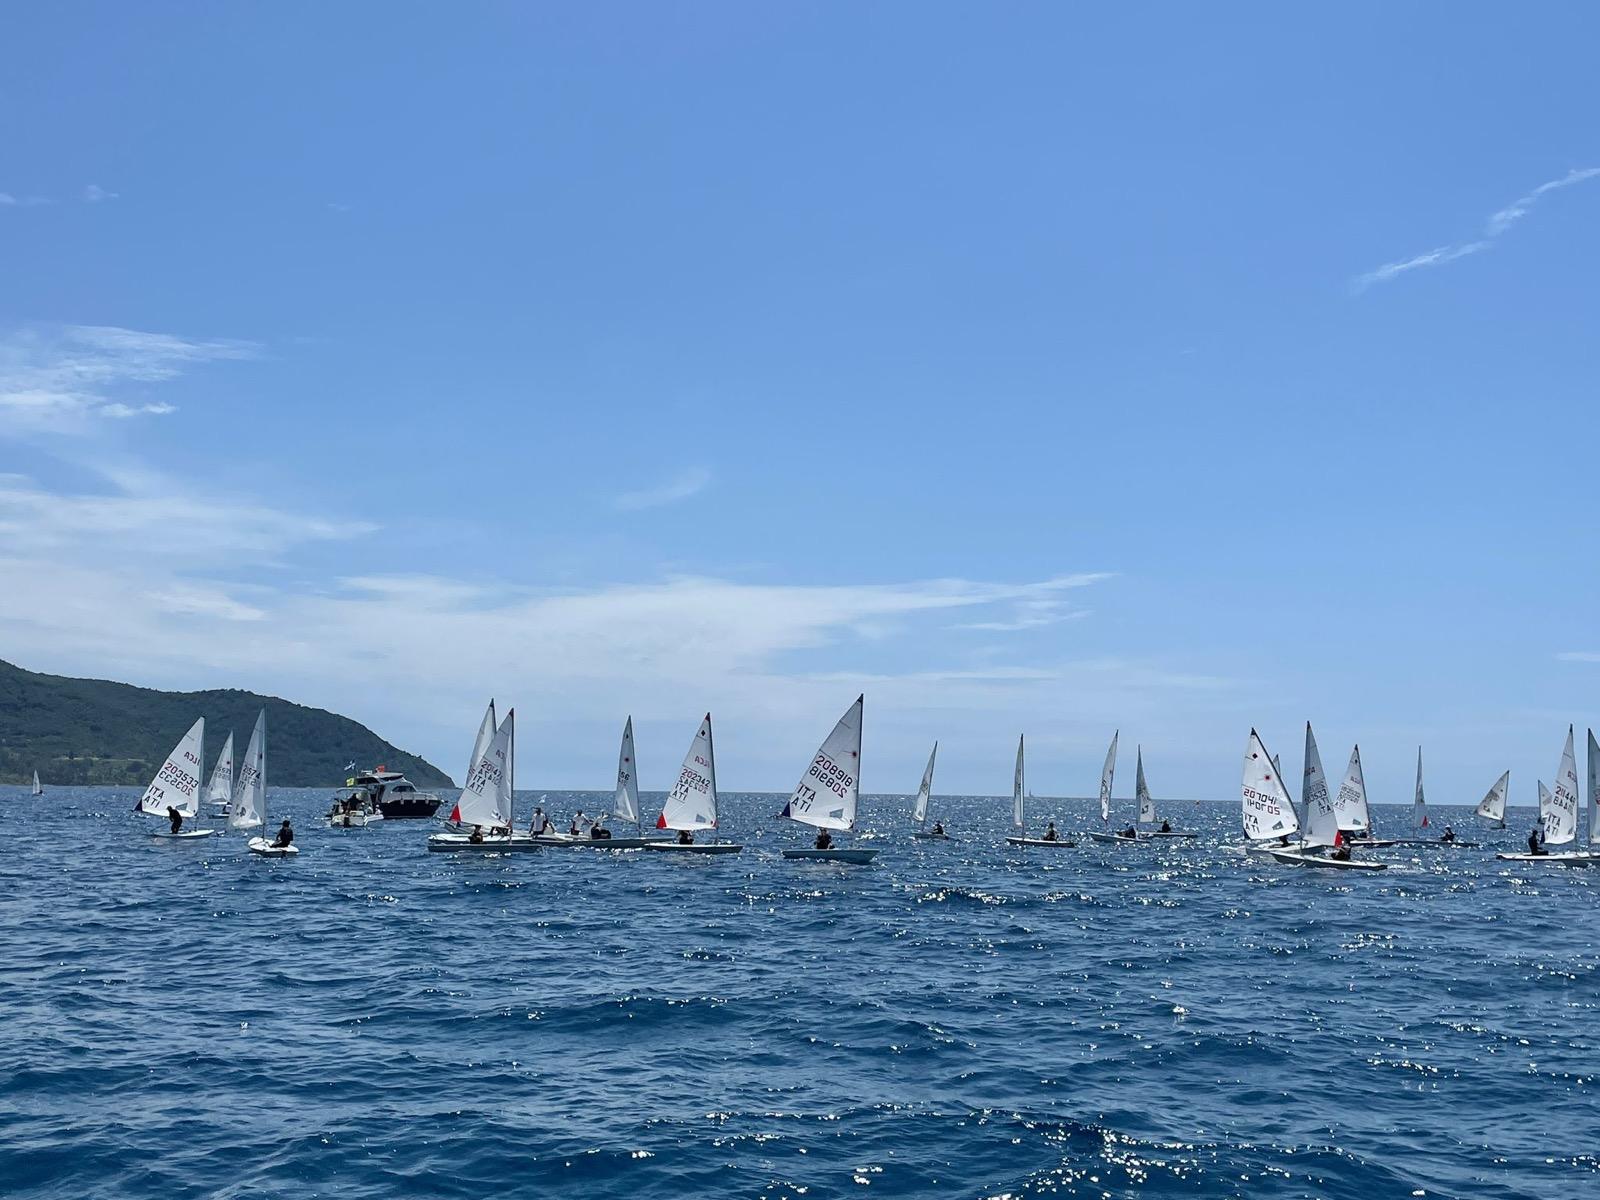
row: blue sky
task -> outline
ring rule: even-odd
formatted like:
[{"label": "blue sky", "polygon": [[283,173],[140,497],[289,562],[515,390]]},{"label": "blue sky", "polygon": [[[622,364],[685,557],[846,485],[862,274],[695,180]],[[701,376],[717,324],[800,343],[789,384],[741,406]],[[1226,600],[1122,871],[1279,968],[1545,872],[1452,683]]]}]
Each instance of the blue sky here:
[{"label": "blue sky", "polygon": [[1600,719],[1592,481],[1600,195],[1592,9],[1549,4],[1509,22],[1486,6],[783,5],[352,5],[34,5],[11,16],[0,64],[0,656],[34,668],[173,687],[246,686],[345,711],[459,775],[487,695],[520,708],[519,778],[549,786],[606,786],[623,717],[635,715],[644,787],[665,787],[702,711],[714,710],[725,786],[785,789],[842,710],[866,689],[866,789],[913,790],[930,741],[941,738],[939,790],[1005,792],[1017,732],[1029,734],[1031,783],[1040,794],[1090,794],[1110,732],[1143,746],[1157,794],[1233,796],[1249,727],[1295,763],[1308,717],[1331,765],[1359,738],[1374,800],[1407,800],[1419,741],[1434,800],[1472,802],[1508,766],[1517,803],[1553,772],[1566,724]]}]

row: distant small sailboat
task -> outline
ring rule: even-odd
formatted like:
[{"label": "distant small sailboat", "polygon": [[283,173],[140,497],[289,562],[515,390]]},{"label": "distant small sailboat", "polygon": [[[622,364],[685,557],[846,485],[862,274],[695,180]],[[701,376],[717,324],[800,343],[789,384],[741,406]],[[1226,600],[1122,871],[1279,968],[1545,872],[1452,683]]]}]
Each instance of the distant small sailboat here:
[{"label": "distant small sailboat", "polygon": [[[168,756],[136,806],[136,811],[164,818],[174,811],[183,819],[197,818],[199,814],[200,776],[202,767],[205,721],[203,717],[196,721]],[[219,831],[213,828],[180,829],[176,831],[152,830],[152,836],[172,840],[195,840],[215,835]]]},{"label": "distant small sailboat", "polygon": [[[262,708],[258,713],[229,805],[229,826],[240,831],[264,827],[267,820],[266,785],[266,712]],[[247,840],[247,848],[250,853],[261,857],[278,858],[298,857],[299,849],[295,844],[279,844],[277,838],[258,835]]]},{"label": "distant small sailboat", "polygon": [[1417,765],[1414,804],[1414,828],[1418,830],[1426,829],[1429,825],[1429,820],[1424,793],[1422,749],[1419,745],[1417,756]]},{"label": "distant small sailboat", "polygon": [[228,815],[228,809],[234,788],[234,737],[231,730],[213,769],[206,791],[206,798],[213,816],[224,817]]},{"label": "distant small sailboat", "polygon": [[33,773],[31,792],[32,795],[37,796],[42,795],[44,790],[41,784],[38,772],[36,769]]},{"label": "distant small sailboat", "polygon": [[[642,831],[632,722],[630,716],[626,720],[620,745],[615,789],[609,812],[602,814],[593,824],[588,834],[554,833],[534,837],[539,844],[554,847],[626,850],[642,848],[652,842],[664,839],[664,835],[647,835]],[[617,836],[605,827],[608,819],[613,817],[635,824],[636,833],[632,836]]]},{"label": "distant small sailboat", "polygon": [[1543,834],[1538,852],[1496,854],[1497,860],[1548,863],[1553,865],[1588,866],[1600,861],[1600,854],[1593,849],[1596,843],[1595,810],[1600,801],[1595,795],[1596,786],[1600,781],[1600,749],[1595,742],[1591,730],[1589,740],[1590,813],[1589,850],[1563,849],[1552,852],[1543,848],[1548,846],[1574,847],[1578,840],[1580,801],[1574,751],[1574,729],[1570,725],[1553,789],[1547,789],[1540,782],[1540,818]]},{"label": "distant small sailboat", "polygon": [[920,839],[931,840],[949,840],[940,822],[936,822],[932,831],[927,828],[928,811],[938,745],[937,740],[933,746],[914,802],[913,819],[919,827],[912,836]]},{"label": "distant small sailboat", "polygon": [[[531,848],[532,838],[514,836],[512,811],[515,715],[514,708],[492,733],[487,742],[475,757],[449,820],[454,825],[471,831],[433,834],[428,838],[427,850],[431,852],[484,852],[513,850],[518,842]],[[494,725],[492,701],[483,724]]]},{"label": "distant small sailboat", "polygon": [[657,829],[679,831],[679,839],[648,842],[645,848],[654,851],[719,855],[741,852],[743,845],[726,842],[694,842],[696,832],[714,833],[718,826],[717,797],[711,713],[707,712],[687,750],[677,781],[667,796],[657,822]]},{"label": "distant small sailboat", "polygon": [[1119,735],[1120,730],[1114,732],[1103,766],[1099,793],[1100,815],[1103,823],[1109,821],[1111,799]]},{"label": "distant small sailboat", "polygon": [[1495,823],[1495,828],[1502,829],[1506,828],[1505,813],[1509,784],[1510,771],[1506,770],[1497,780],[1480,802],[1475,811],[1475,816]]},{"label": "distant small sailboat", "polygon": [[1074,841],[1062,839],[1058,835],[1032,839],[1026,835],[1024,807],[1025,784],[1024,779],[1025,737],[1020,734],[1014,772],[1013,805],[1013,816],[1012,823],[1019,833],[1005,837],[1006,844],[1026,847],[1069,848],[1075,845]]},{"label": "distant small sailboat", "polygon": [[854,833],[859,796],[859,777],[864,694],[847,710],[817,751],[780,816],[821,831],[816,847],[781,850],[784,859],[831,861],[862,865],[870,862],[879,852],[874,848],[832,846],[830,831]]},{"label": "distant small sailboat", "polygon": [[[1142,746],[1136,748],[1136,798],[1139,808],[1138,821],[1143,824],[1152,825],[1160,820],[1155,803],[1148,788],[1142,762]],[[1193,840],[1198,836],[1194,832],[1173,830],[1163,821],[1164,828],[1149,831],[1148,836],[1153,839],[1174,840]]]}]

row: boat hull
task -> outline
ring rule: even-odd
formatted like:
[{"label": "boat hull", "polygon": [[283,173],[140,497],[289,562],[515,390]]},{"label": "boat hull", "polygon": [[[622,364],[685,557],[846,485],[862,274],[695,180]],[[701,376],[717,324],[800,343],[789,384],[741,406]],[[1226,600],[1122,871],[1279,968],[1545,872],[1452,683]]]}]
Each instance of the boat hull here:
[{"label": "boat hull", "polygon": [[1165,832],[1153,831],[1145,835],[1152,839],[1171,840],[1195,840],[1199,834],[1192,832],[1169,831]]},{"label": "boat hull", "polygon": [[921,831],[913,832],[914,839],[929,841],[947,841],[952,840],[948,834],[944,833],[937,833]]},{"label": "boat hull", "polygon": [[540,845],[536,840],[523,836],[486,838],[475,842],[467,834],[432,834],[428,839],[427,850],[434,853],[453,853],[526,852],[538,849]]},{"label": "boat hull", "polygon": [[683,854],[695,854],[708,855],[729,854],[741,852],[743,848],[742,844],[728,843],[701,843],[681,844],[675,841],[650,841],[643,847],[650,850]]},{"label": "boat hull", "polygon": [[185,841],[200,840],[218,835],[222,831],[212,828],[203,829],[185,830],[175,833],[168,831],[152,831],[150,836],[159,840]]},{"label": "boat hull", "polygon": [[869,864],[879,851],[875,848],[843,848],[821,849],[785,849],[781,852],[784,859],[792,860],[839,862],[858,865]]},{"label": "boat hull", "polygon": [[1049,840],[1041,838],[1030,838],[1019,836],[1007,836],[1005,840],[1007,844],[1024,847],[1061,848],[1071,848],[1075,846],[1075,841],[1062,839]]},{"label": "boat hull", "polygon": [[383,817],[388,820],[407,819],[426,819],[434,816],[441,802],[437,797],[423,798],[421,793],[403,798],[379,800],[378,807]]},{"label": "boat hull", "polygon": [[250,853],[262,857],[285,858],[298,856],[299,851],[298,847],[293,845],[285,846],[275,846],[270,840],[263,837],[249,839],[247,846]]},{"label": "boat hull", "polygon": [[1535,855],[1527,853],[1496,853],[1496,859],[1504,861],[1547,864],[1565,866],[1583,866],[1600,865],[1600,852],[1566,851]]},{"label": "boat hull", "polygon": [[1118,834],[1110,834],[1094,831],[1086,831],[1086,835],[1092,840],[1101,844],[1130,844],[1149,840],[1148,835],[1139,835],[1132,838]]},{"label": "boat hull", "polygon": [[1387,869],[1387,864],[1355,859],[1343,860],[1318,855],[1280,850],[1269,851],[1275,860],[1288,865],[1328,869],[1370,871],[1379,871]]},{"label": "boat hull", "polygon": [[643,836],[600,838],[561,836],[537,836],[532,840],[539,845],[547,847],[620,851],[638,849],[671,840],[660,836]]}]

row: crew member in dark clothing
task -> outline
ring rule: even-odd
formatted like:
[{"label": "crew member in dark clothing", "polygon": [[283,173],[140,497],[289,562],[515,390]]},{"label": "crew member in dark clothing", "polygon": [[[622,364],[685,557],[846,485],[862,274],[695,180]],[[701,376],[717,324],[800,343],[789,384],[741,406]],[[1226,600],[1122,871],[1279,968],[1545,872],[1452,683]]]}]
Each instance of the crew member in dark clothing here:
[{"label": "crew member in dark clothing", "polygon": [[1441,841],[1445,843],[1454,843],[1457,839],[1452,827],[1446,826],[1441,836]]},{"label": "crew member in dark clothing", "polygon": [[1341,842],[1333,849],[1330,857],[1339,861],[1349,861],[1351,857],[1351,850],[1349,844],[1345,842]]},{"label": "crew member in dark clothing", "polygon": [[815,848],[819,850],[829,850],[832,846],[832,839],[829,831],[825,829],[820,829],[815,841]]},{"label": "crew member in dark clothing", "polygon": [[180,832],[182,825],[182,814],[174,807],[169,805],[167,809],[170,825],[170,832],[176,834]]},{"label": "crew member in dark clothing", "polygon": [[689,845],[693,844],[693,839],[692,832],[687,829],[679,830],[677,840],[679,845]]},{"label": "crew member in dark clothing", "polygon": [[1162,833],[1172,833],[1170,822],[1164,819],[1161,824],[1160,831]]},{"label": "crew member in dark clothing", "polygon": [[945,831],[941,823],[936,821],[932,829],[932,834],[936,837],[944,836]]},{"label": "crew member in dark clothing", "polygon": [[485,841],[481,825],[474,825],[473,829],[469,837],[469,843],[474,844],[481,844]]},{"label": "crew member in dark clothing", "polygon": [[1544,855],[1548,853],[1542,845],[1542,828],[1536,824],[1531,830],[1527,842],[1530,855]]},{"label": "crew member in dark clothing", "polygon": [[1126,829],[1119,832],[1118,836],[1122,838],[1132,840],[1137,838],[1137,830],[1135,826],[1131,826]]},{"label": "crew member in dark clothing", "polygon": [[1058,841],[1059,835],[1053,822],[1050,822],[1047,827],[1042,840],[1049,841]]},{"label": "crew member in dark clothing", "polygon": [[273,842],[274,848],[286,848],[293,844],[294,836],[290,821],[286,818],[282,823]]}]

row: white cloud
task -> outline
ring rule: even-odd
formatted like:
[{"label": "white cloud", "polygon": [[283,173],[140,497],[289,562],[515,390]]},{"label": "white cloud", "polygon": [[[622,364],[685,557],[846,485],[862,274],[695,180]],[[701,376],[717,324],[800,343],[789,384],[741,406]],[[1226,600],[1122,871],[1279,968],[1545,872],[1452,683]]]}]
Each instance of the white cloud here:
[{"label": "white cloud", "polygon": [[1478,253],[1491,247],[1493,243],[1526,215],[1542,196],[1548,193],[1600,176],[1600,167],[1574,168],[1564,176],[1543,183],[1490,216],[1485,224],[1483,236],[1475,240],[1443,246],[1406,259],[1387,263],[1358,277],[1353,283],[1353,290],[1360,292],[1375,284],[1389,281],[1412,270],[1437,266]]},{"label": "white cloud", "polygon": [[97,203],[118,198],[119,194],[102,188],[94,184],[88,184],[82,194],[82,199],[88,203]]},{"label": "white cloud", "polygon": [[257,349],[250,343],[226,340],[194,340],[115,327],[95,326],[16,329],[0,338],[0,433],[80,434],[92,429],[97,418],[126,419],[139,416],[171,414],[177,407],[168,401],[123,396],[154,384],[172,380],[190,368],[212,361],[253,357]]},{"label": "white cloud", "polygon": [[686,470],[668,482],[656,488],[622,493],[614,499],[614,508],[626,511],[646,509],[667,505],[692,497],[706,488],[711,480],[711,473],[703,467],[694,467]]},{"label": "white cloud", "polygon": [[1576,651],[1559,652],[1556,656],[1557,661],[1587,663],[1600,663],[1600,652]]}]

